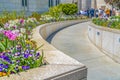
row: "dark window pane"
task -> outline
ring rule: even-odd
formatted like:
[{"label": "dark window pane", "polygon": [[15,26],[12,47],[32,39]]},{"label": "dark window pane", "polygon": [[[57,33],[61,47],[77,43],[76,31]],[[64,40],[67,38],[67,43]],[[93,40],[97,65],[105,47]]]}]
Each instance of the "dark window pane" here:
[{"label": "dark window pane", "polygon": [[22,0],[22,6],[26,5],[24,4],[24,0]]},{"label": "dark window pane", "polygon": [[60,4],[60,0],[58,0],[58,4]]},{"label": "dark window pane", "polygon": [[51,0],[49,0],[48,5],[50,8],[51,4]]},{"label": "dark window pane", "polygon": [[27,0],[25,0],[25,6],[27,6]]},{"label": "dark window pane", "polygon": [[51,8],[53,5],[53,0],[51,0]]},{"label": "dark window pane", "polygon": [[58,0],[56,0],[56,5],[58,5]]}]

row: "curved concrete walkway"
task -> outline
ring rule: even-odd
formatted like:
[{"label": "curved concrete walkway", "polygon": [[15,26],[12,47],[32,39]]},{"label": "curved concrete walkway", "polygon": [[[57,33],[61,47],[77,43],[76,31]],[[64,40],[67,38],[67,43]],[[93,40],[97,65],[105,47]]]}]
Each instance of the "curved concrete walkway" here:
[{"label": "curved concrete walkway", "polygon": [[116,63],[104,54],[93,45],[89,40],[87,36],[87,22],[83,23],[82,23],[74,25],[70,27],[64,29],[57,33],[52,39],[51,44],[66,54],[72,57],[86,65],[88,68],[88,80],[120,80],[120,64]]}]

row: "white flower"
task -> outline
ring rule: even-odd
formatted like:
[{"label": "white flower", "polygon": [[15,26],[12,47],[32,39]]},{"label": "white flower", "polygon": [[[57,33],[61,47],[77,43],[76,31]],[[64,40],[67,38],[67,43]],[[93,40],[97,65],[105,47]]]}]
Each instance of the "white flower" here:
[{"label": "white flower", "polygon": [[26,29],[24,28],[20,28],[20,32],[22,33],[25,33],[26,31]]},{"label": "white flower", "polygon": [[18,30],[13,30],[12,32],[18,35],[19,35],[20,31]]},{"label": "white flower", "polygon": [[0,33],[3,33],[4,29],[2,28],[0,28]]},{"label": "white flower", "polygon": [[22,37],[23,37],[23,34],[21,33],[17,36]]}]

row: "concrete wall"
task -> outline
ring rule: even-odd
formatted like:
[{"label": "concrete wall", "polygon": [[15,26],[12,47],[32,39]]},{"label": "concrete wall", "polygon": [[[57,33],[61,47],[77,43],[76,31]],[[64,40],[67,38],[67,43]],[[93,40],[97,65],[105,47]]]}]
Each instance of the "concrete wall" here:
[{"label": "concrete wall", "polygon": [[29,0],[29,11],[31,12],[35,12],[35,11],[39,12],[43,12],[48,11],[49,7],[48,6],[48,0],[43,0],[45,1],[39,0]]},{"label": "concrete wall", "polygon": [[88,27],[88,36],[91,41],[101,50],[106,54],[112,58],[114,60],[119,63],[120,63],[120,31],[118,30],[107,28],[95,25],[91,23]]},{"label": "concrete wall", "polygon": [[72,3],[73,0],[61,0],[61,3]]},{"label": "concrete wall", "polygon": [[0,0],[0,11],[5,11],[3,10],[11,11],[15,11],[13,10],[19,11],[23,10],[21,0]]},{"label": "concrete wall", "polygon": [[97,4],[97,7],[98,9],[102,7],[100,6],[106,6],[106,4],[104,0],[96,0]]},{"label": "concrete wall", "polygon": [[23,11],[24,10],[28,12],[34,12],[35,11],[39,12],[43,12],[47,11],[49,7],[48,6],[48,0],[43,0],[45,1],[39,0],[28,0],[28,6],[27,7],[23,7],[22,4],[22,0],[0,0],[0,11],[5,11],[3,10],[10,11]]}]

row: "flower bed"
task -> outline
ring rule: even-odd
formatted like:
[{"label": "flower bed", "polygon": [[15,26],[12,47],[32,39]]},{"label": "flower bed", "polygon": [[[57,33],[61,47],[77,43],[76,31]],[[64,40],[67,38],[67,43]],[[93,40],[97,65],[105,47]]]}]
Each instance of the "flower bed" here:
[{"label": "flower bed", "polygon": [[94,24],[102,26],[116,29],[120,29],[120,16],[112,16],[114,17],[106,18],[94,18],[92,21]]},{"label": "flower bed", "polygon": [[31,32],[33,28],[39,24],[39,22],[34,18],[28,18],[26,19],[18,19],[11,21],[11,20],[6,23],[2,26],[0,28],[0,77],[3,76],[9,75],[15,73],[16,73],[27,70],[31,68],[33,68],[41,66],[43,63],[43,52],[40,54],[41,53],[36,51],[41,47],[43,46],[37,47],[35,41],[33,41],[31,40],[32,36],[32,32]]},{"label": "flower bed", "polygon": [[8,13],[4,15],[6,16],[1,17],[0,20],[0,77],[5,76],[9,76],[11,74],[19,73],[19,72],[28,70],[29,69],[38,67],[45,64],[44,61],[43,50],[40,54],[40,52],[38,52],[38,49],[42,47],[44,45],[38,46],[37,46],[35,41],[32,40],[32,29],[36,27],[38,25],[50,22],[57,21],[70,20],[81,19],[81,18],[74,16],[65,16],[67,15],[62,16],[59,19],[59,20],[49,14],[47,14],[41,15],[37,13],[33,13],[35,14],[29,17],[31,18],[25,18],[24,16],[20,17],[18,17],[13,14],[11,14],[11,17]]}]

